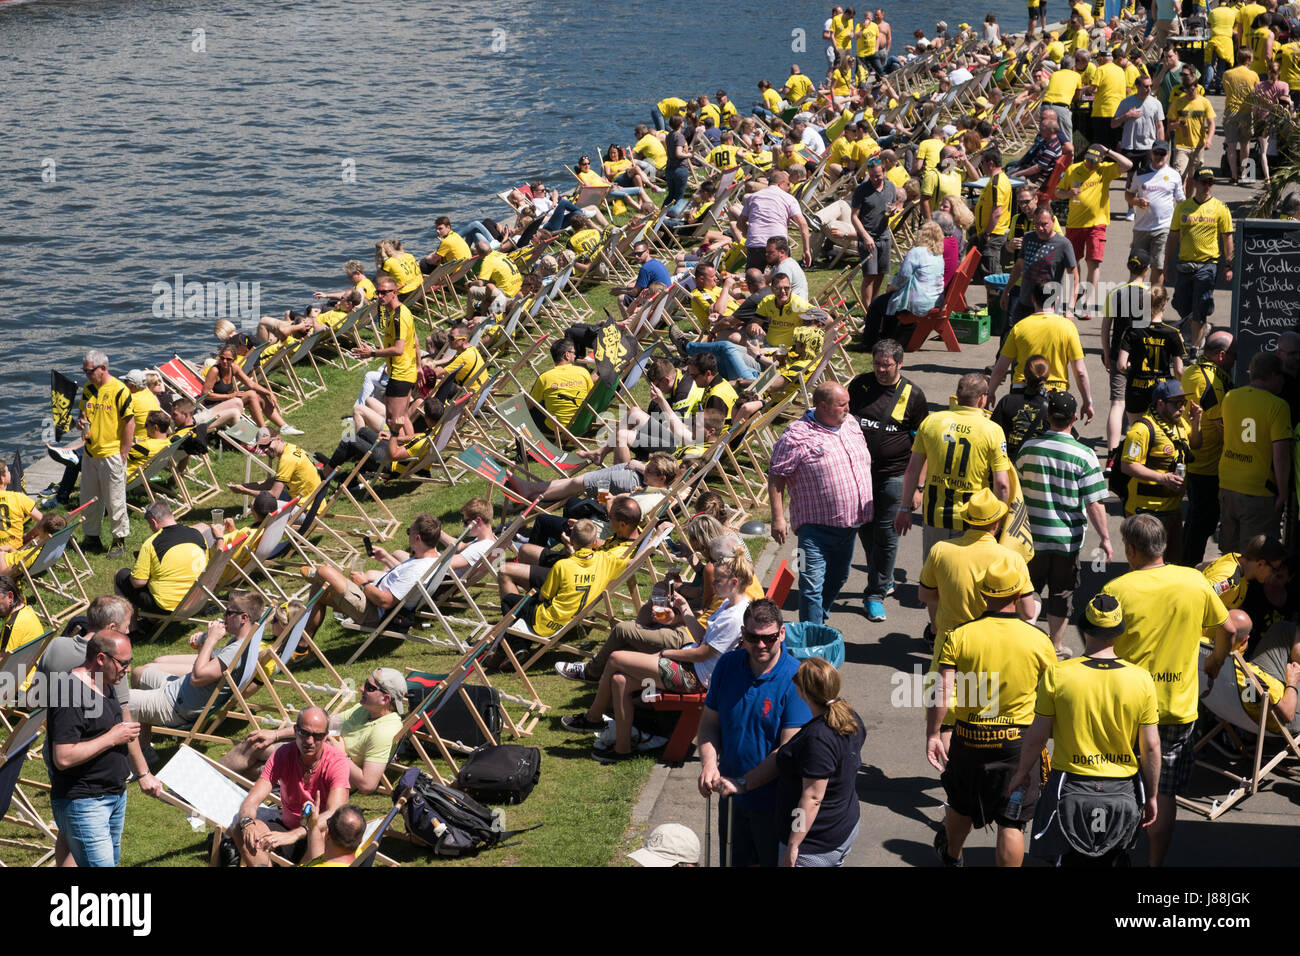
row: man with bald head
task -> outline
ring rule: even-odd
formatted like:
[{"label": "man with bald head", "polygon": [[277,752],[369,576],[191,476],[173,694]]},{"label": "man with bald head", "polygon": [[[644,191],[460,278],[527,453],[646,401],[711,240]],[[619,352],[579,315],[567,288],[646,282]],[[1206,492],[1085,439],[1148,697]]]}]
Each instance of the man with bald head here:
[{"label": "man with bald head", "polygon": [[772,535],[779,545],[786,540],[788,527],[785,515],[785,497],[788,489],[791,506],[790,523],[797,535],[803,563],[799,571],[800,620],[822,625],[849,573],[858,528],[873,518],[870,454],[858,421],[850,416],[848,390],[836,382],[824,382],[813,392],[814,409],[788,426],[773,449],[769,469],[769,492],[772,516]]},{"label": "man with bald head", "polygon": [[[263,768],[260,778],[246,797],[233,824],[233,836],[246,866],[271,866],[271,853],[284,855],[295,861],[317,857],[324,852],[324,839],[319,823],[326,821],[333,812],[347,804],[349,796],[349,761],[343,751],[328,745],[329,721],[327,713],[321,707],[309,707],[298,713],[294,741],[281,745]],[[280,812],[261,806],[276,784],[280,791]],[[315,819],[304,824],[303,811],[307,803],[313,804]]]}]

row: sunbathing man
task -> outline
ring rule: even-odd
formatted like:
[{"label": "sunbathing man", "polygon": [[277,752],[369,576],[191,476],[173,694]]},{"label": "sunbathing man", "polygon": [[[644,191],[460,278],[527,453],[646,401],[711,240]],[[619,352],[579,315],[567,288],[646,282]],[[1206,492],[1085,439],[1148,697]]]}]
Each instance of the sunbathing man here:
[{"label": "sunbathing man", "polygon": [[612,495],[636,495],[649,488],[667,488],[675,479],[680,468],[669,454],[659,453],[651,456],[644,462],[627,459],[617,460],[615,465],[568,478],[560,478],[547,481],[533,481],[507,474],[506,484],[525,499],[545,501],[563,501],[581,495],[595,500],[602,488]]},{"label": "sunbathing man", "polygon": [[373,557],[385,566],[385,571],[354,571],[347,575],[332,565],[303,566],[300,573],[314,583],[313,590],[322,592],[307,622],[305,633],[313,639],[329,608],[333,608],[362,626],[373,627],[399,602],[403,601],[439,558],[437,548],[441,540],[441,522],[430,514],[419,514],[408,528],[410,552],[399,550],[390,553],[379,545],[373,548]]},{"label": "sunbathing man", "polygon": [[[540,588],[554,565],[570,553],[539,543],[527,543],[519,547],[516,561],[505,563],[498,574],[509,576],[521,588]],[[642,508],[631,495],[621,495],[611,500],[608,507],[610,534],[598,550],[602,552],[613,552],[617,557],[625,558],[638,532],[642,517]],[[569,528],[575,523],[573,519],[542,515],[537,521],[552,517],[559,522],[558,538],[567,545]],[[535,524],[533,533],[535,542],[539,531]]]}]

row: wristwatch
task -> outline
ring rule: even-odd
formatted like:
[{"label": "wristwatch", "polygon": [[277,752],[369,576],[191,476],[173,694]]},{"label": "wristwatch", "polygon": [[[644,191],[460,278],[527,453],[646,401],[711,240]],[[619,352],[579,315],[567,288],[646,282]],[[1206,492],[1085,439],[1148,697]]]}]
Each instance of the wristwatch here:
[{"label": "wristwatch", "polygon": [[254,823],[255,819],[252,817],[244,816],[239,819],[238,825],[241,830],[246,828]]}]

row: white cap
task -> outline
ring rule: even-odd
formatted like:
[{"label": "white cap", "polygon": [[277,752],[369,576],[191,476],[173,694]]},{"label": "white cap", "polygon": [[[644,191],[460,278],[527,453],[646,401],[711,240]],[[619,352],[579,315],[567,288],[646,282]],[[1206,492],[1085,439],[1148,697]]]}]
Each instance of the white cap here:
[{"label": "white cap", "polygon": [[643,867],[671,867],[681,863],[698,864],[700,856],[700,844],[697,835],[689,828],[681,824],[669,823],[655,828],[648,836],[644,848],[627,855]]},{"label": "white cap", "polygon": [[125,384],[139,388],[143,388],[146,386],[145,371],[138,369],[132,369],[124,375],[122,380]]},{"label": "white cap", "polygon": [[941,129],[941,133],[946,137],[952,137],[957,131],[957,127],[952,124],[946,124]]}]

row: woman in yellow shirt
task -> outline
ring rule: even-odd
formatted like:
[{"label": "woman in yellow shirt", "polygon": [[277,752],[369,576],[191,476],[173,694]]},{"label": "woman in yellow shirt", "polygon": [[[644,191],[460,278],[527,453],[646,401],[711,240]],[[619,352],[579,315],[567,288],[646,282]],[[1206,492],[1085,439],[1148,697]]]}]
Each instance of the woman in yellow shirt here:
[{"label": "woman in yellow shirt", "polygon": [[422,273],[417,259],[409,253],[405,252],[400,239],[384,239],[377,242],[375,258],[377,268],[393,278],[397,285],[397,290],[400,295],[404,295],[420,287],[422,283]]},{"label": "woman in yellow shirt", "polygon": [[[636,185],[629,186],[619,185],[608,192],[607,197],[612,200],[621,200],[636,205],[640,212],[647,213],[654,211],[655,207],[643,187]],[[614,185],[611,181],[592,170],[590,157],[584,155],[578,160],[576,176],[584,186],[601,187]]]}]

